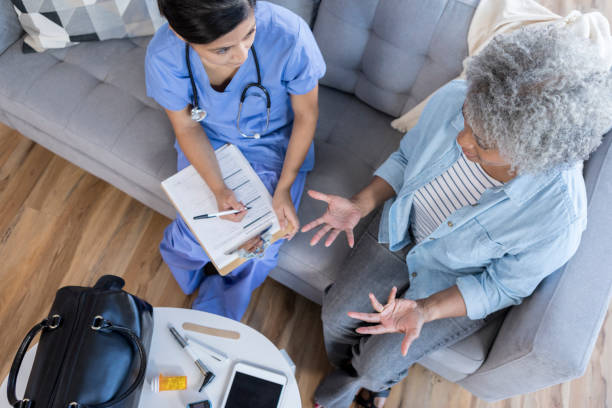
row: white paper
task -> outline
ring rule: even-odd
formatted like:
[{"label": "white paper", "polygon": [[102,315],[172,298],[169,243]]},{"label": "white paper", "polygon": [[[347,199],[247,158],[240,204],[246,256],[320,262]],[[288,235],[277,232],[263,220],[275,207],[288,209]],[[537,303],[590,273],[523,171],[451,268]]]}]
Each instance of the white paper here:
[{"label": "white paper", "polygon": [[221,269],[239,258],[234,254],[228,254],[245,242],[270,227],[269,231],[273,234],[280,230],[279,223],[272,206],[272,197],[249,163],[236,146],[227,144],[215,151],[224,181],[227,187],[233,190],[237,200],[251,208],[240,222],[233,222],[217,218],[194,220],[195,216],[219,211],[214,195],[193,166],[189,166],[162,182],[163,187],[170,199],[216,266]]}]

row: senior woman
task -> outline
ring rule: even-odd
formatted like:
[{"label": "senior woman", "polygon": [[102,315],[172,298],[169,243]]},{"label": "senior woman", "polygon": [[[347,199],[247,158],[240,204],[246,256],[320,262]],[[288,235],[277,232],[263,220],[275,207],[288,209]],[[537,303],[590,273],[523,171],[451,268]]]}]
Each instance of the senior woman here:
[{"label": "senior woman", "polygon": [[356,245],[333,286],[326,291],[322,311],[326,350],[335,370],[322,381],[315,394],[316,407],[347,408],[354,398],[362,407],[382,407],[389,388],[406,376],[410,366],[428,353],[461,340],[483,327],[485,316],[522,301],[547,276],[567,262],[576,250],[586,223],[586,197],[581,164],[599,144],[602,136],[612,125],[612,76],[587,42],[559,27],[535,26],[495,38],[479,55],[468,60],[467,81],[454,81],[436,92],[423,112],[418,125],[405,135],[399,147],[378,170],[370,184],[350,199],[309,191],[310,196],[328,202],[326,214],[302,228],[304,232],[322,225],[311,241],[312,246],[330,232],[324,244],[329,245],[344,230],[351,248],[354,244],[353,229],[361,219],[384,203],[377,239],[366,232]]}]

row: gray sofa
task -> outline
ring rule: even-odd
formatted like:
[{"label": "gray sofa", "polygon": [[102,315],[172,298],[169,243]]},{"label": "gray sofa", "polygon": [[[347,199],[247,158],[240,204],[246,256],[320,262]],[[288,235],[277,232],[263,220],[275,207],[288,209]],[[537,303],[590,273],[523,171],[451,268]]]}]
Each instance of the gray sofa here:
[{"label": "gray sofa", "polygon": [[[467,52],[466,33],[478,0],[321,0],[278,0],[310,21],[328,66],[320,92],[320,120],[316,135],[316,169],[308,176],[307,187],[349,196],[367,183],[376,167],[397,147],[402,136],[388,125],[392,118],[408,110],[461,71],[461,63]],[[160,187],[160,181],[174,173],[176,162],[172,129],[162,109],[145,94],[143,63],[148,38],[143,38],[81,44],[71,48],[24,55],[21,50],[20,30],[9,0],[0,0],[0,120],[38,143],[110,183],[169,218],[176,214]],[[584,168],[589,200],[589,225],[577,254],[568,264],[546,279],[532,296],[519,305],[490,316],[487,327],[458,344],[425,357],[420,363],[442,376],[456,382],[485,400],[496,400],[532,391],[575,378],[584,372],[608,306],[612,284],[612,276],[604,256],[611,243],[612,214],[605,208],[612,195],[612,135],[608,137]],[[270,276],[312,300],[320,302],[322,292],[333,280],[350,249],[342,238],[328,248],[307,246],[312,234],[300,234],[282,248],[278,266]],[[298,213],[302,222],[308,222],[323,212],[324,206],[305,196]],[[356,236],[377,223],[373,215],[360,224]]]}]

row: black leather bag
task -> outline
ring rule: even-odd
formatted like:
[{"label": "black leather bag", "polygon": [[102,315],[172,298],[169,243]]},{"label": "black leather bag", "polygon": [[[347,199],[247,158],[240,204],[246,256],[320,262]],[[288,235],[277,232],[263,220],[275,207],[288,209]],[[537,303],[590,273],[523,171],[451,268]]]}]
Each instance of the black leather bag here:
[{"label": "black leather bag", "polygon": [[[24,339],[15,357],[9,374],[7,393],[10,404],[17,408],[137,408],[146,368],[147,356],[153,329],[153,311],[151,305],[122,290],[124,283],[123,279],[108,274],[99,279],[94,288],[70,286],[59,289],[48,317],[31,329]],[[40,330],[42,332],[23,400],[17,400],[15,389],[17,375],[25,354],[31,341]]]}]

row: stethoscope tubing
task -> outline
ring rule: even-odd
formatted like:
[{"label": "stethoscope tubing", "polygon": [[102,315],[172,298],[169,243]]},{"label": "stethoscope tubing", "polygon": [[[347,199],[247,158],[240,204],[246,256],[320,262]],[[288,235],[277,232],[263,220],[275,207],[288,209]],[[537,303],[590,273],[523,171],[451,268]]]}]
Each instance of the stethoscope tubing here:
[{"label": "stethoscope tubing", "polygon": [[[248,135],[241,130],[240,123],[242,108],[247,95],[248,90],[253,87],[259,88],[264,94],[266,98],[266,125],[263,132],[267,131],[269,125],[271,109],[271,97],[266,87],[262,84],[260,67],[256,51],[253,44],[250,49],[253,54],[253,57],[257,75],[257,82],[253,82],[246,85],[242,91],[240,98],[239,106],[236,123],[237,130],[242,137],[257,139],[261,137],[261,133],[256,133],[253,135]],[[190,59],[189,44],[185,42],[185,47],[186,63],[187,67],[193,94],[191,116],[193,120],[199,122],[205,119],[207,112],[200,108],[196,86],[191,66]]]}]

